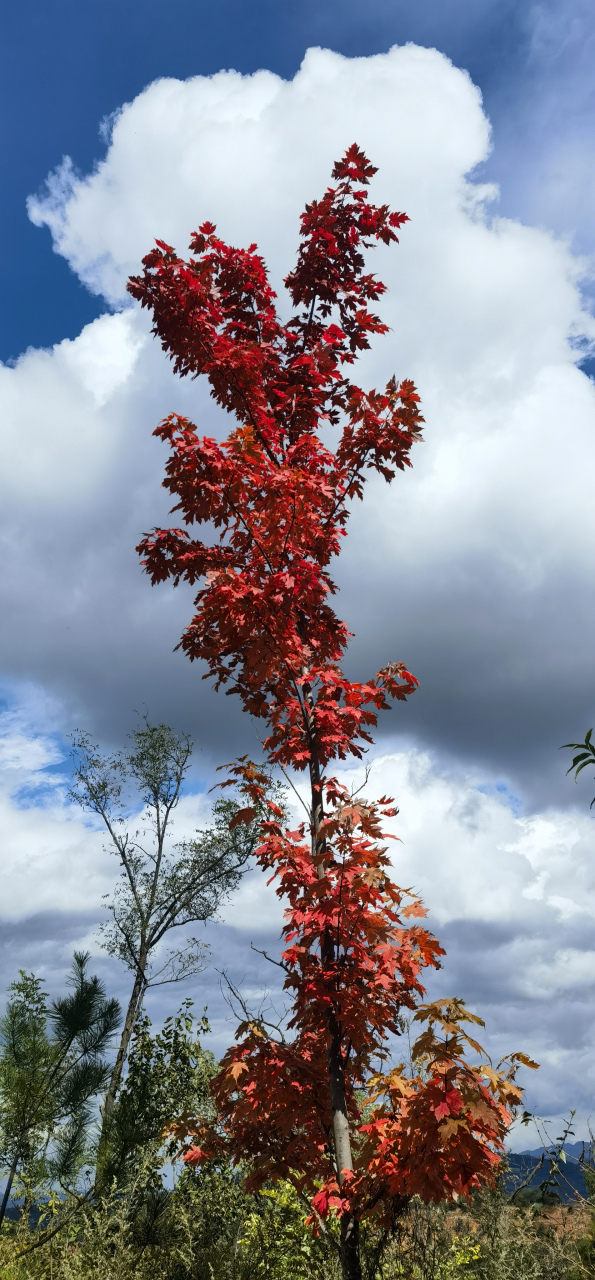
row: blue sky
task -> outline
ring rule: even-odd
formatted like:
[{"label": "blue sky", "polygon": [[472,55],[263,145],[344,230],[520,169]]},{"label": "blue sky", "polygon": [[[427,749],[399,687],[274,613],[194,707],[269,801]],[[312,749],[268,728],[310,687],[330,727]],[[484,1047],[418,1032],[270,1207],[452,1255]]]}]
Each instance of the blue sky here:
[{"label": "blue sky", "polygon": [[[541,157],[546,132],[552,140],[585,130],[593,138],[593,92],[589,70],[594,46],[591,6],[583,0],[533,2],[529,0],[351,0],[290,0],[286,4],[222,0],[216,5],[180,0],[108,0],[82,5],[73,0],[47,5],[29,2],[4,8],[0,98],[3,122],[1,231],[2,239],[0,359],[14,358],[29,345],[44,346],[74,335],[103,309],[52,251],[47,233],[39,234],[27,219],[25,201],[66,153],[85,173],[104,152],[99,132],[101,122],[158,77],[208,75],[228,66],[248,74],[265,66],[286,78],[295,75],[307,47],[320,44],[352,57],[372,54],[409,41],[435,46],[468,72],[480,87],[494,131],[495,150],[487,170],[503,184],[504,210],[516,217],[532,205],[528,179]],[[590,237],[576,222],[573,190],[568,190],[568,207],[542,210],[556,229]]]},{"label": "blue sky", "polygon": [[[0,605],[4,621],[0,639],[0,817],[4,834],[5,896],[0,925],[6,967],[37,967],[54,987],[68,968],[73,944],[91,945],[113,869],[99,838],[67,801],[67,734],[82,727],[110,748],[122,745],[139,709],[190,731],[197,741],[193,788],[180,819],[183,835],[205,819],[204,792],[221,760],[258,746],[252,728],[229,699],[217,697],[173,648],[188,616],[189,596],[149,587],[133,550],[143,531],[164,520],[163,451],[150,432],[167,410],[186,412],[210,432],[226,429],[199,384],[176,383],[140,312],[126,304],[125,281],[158,234],[183,250],[193,226],[208,216],[235,242],[258,239],[277,285],[293,261],[299,208],[324,185],[338,151],[357,139],[379,166],[377,195],[412,214],[395,255],[374,264],[389,285],[385,310],[391,333],[361,365],[371,385],[395,371],[417,379],[427,419],[426,442],[415,455],[413,471],[387,490],[372,482],[367,503],[355,509],[338,577],[342,611],[355,635],[347,662],[357,678],[403,657],[420,678],[420,691],[380,728],[372,777],[400,802],[398,875],[421,888],[450,955],[440,983],[465,997],[489,1019],[494,1048],[524,1047],[544,1064],[531,1099],[542,1111],[589,1110],[593,1079],[595,869],[589,779],[573,787],[559,746],[593,723],[595,411],[593,291],[595,179],[595,16],[588,0],[450,0],[192,4],[107,2],[14,5],[3,15],[3,240],[0,348]],[[237,980],[260,981],[248,942],[272,947],[279,925],[277,910],[252,876],[211,934],[214,957],[231,956]],[[215,1008],[219,1049],[229,1035],[213,967],[195,995]]]}]

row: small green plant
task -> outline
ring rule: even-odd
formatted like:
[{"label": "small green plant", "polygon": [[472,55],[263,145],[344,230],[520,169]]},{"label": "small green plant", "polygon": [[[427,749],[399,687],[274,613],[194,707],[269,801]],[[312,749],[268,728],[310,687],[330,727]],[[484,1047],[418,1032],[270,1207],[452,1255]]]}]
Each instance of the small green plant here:
[{"label": "small green plant", "polygon": [[240,1245],[241,1263],[248,1273],[276,1280],[323,1280],[328,1275],[331,1266],[334,1240],[338,1243],[338,1222],[329,1219],[325,1225],[325,1236],[315,1235],[307,1224],[308,1206],[301,1203],[295,1190],[289,1182],[281,1180],[272,1187],[263,1188],[254,1198],[254,1209],[245,1217]]}]

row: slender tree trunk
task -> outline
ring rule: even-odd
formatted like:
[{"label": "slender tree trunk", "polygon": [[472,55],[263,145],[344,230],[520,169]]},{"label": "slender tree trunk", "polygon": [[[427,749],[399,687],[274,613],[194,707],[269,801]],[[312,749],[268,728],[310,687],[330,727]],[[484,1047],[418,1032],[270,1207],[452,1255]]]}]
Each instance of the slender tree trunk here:
[{"label": "slender tree trunk", "polygon": [[[339,1186],[345,1181],[345,1172],[352,1172],[353,1164],[349,1120],[346,1101],[345,1074],[341,1050],[341,1029],[332,1013],[329,1020],[330,1043],[327,1056],[329,1088],[332,1117],[333,1145]],[[307,684],[304,688],[307,728],[310,750],[309,764],[312,804],[312,853],[315,858],[324,853],[324,835],[320,835],[324,816],[324,810],[320,764],[317,749],[314,711],[311,691]],[[361,1270],[359,1232],[359,1222],[355,1214],[344,1214],[341,1219],[341,1233],[340,1256],[343,1280],[361,1280]],[[331,963],[334,958],[334,944],[331,934],[327,931],[321,943],[321,957],[324,963]],[[319,879],[325,875],[324,858],[318,864]]]},{"label": "slender tree trunk", "polygon": [[343,1280],[362,1280],[362,1275],[360,1253],[360,1241],[359,1222],[356,1216],[351,1214],[344,1214],[341,1219],[340,1254],[340,1258]]},{"label": "slender tree trunk", "polygon": [[10,1195],[18,1163],[18,1151],[14,1157],[11,1165],[5,1190],[0,1208],[0,1228],[2,1227],[7,1209]]},{"label": "slender tree trunk", "polygon": [[[331,1015],[329,1027],[331,1038],[328,1053],[328,1070],[332,1117],[333,1143],[339,1186],[345,1181],[345,1174],[353,1170],[353,1162],[349,1121],[346,1102],[345,1075],[341,1052],[341,1033],[335,1018]],[[343,1280],[362,1280],[360,1252],[359,1221],[355,1213],[345,1213],[341,1218],[340,1260]]]},{"label": "slender tree trunk", "polygon": [[332,1037],[327,1056],[333,1131],[333,1141],[339,1185],[344,1181],[344,1171],[352,1172],[353,1167],[349,1123],[347,1111],[345,1089],[345,1077],[340,1048],[340,1033],[333,1015],[331,1016],[329,1029]]},{"label": "slender tree trunk", "polygon": [[135,979],[126,1014],[115,1063],[110,1078],[102,1109],[102,1119],[98,1150],[97,1168],[100,1169],[102,1157],[105,1153],[117,1095],[121,1082],[133,1030],[147,986],[145,971],[147,956],[143,953],[140,957]]},{"label": "slender tree trunk", "polygon": [[[330,1040],[328,1059],[329,1088],[332,1114],[333,1140],[339,1183],[343,1181],[343,1170],[351,1171],[353,1167],[348,1114],[346,1102],[345,1076],[341,1053],[341,1030],[332,1013],[329,1022]],[[312,799],[313,832],[312,839],[313,854],[318,857],[324,850],[324,837],[319,836],[324,816],[320,768],[313,733],[310,738],[311,745],[309,762]],[[334,958],[334,942],[328,931],[323,938],[321,950],[323,963],[331,963]],[[318,870],[319,878],[325,875],[324,863],[320,862]],[[306,695],[307,703],[310,698],[309,689]]]}]

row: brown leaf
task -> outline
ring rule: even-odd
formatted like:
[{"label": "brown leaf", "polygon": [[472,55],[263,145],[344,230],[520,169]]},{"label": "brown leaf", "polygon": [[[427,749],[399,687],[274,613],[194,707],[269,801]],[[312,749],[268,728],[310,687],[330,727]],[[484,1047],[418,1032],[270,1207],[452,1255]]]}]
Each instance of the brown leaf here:
[{"label": "brown leaf", "polygon": [[256,817],[257,811],[254,807],[246,807],[239,810],[230,821],[229,826],[230,831],[243,823],[249,825],[254,819]]}]

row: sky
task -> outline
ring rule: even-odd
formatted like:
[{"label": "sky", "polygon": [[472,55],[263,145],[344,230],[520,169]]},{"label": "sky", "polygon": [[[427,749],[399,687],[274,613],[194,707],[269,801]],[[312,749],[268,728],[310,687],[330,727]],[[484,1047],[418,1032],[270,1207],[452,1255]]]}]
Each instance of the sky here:
[{"label": "sky", "polygon": [[[279,294],[296,249],[299,210],[328,183],[333,161],[354,140],[379,168],[372,194],[411,215],[397,249],[377,251],[372,265],[389,286],[381,308],[391,330],[360,363],[361,381],[376,386],[395,372],[417,382],[426,420],[425,443],[415,447],[412,470],[388,488],[374,479],[354,512],[337,575],[340,611],[355,634],[347,659],[348,674],[361,679],[393,659],[405,660],[421,683],[411,702],[385,716],[372,751],[369,787],[397,798],[395,877],[420,889],[448,955],[432,991],[462,995],[485,1019],[490,1052],[525,1049],[542,1064],[527,1084],[527,1104],[543,1115],[575,1109],[584,1127],[592,1107],[595,952],[594,821],[589,776],[574,787],[561,744],[582,737],[593,722],[595,371],[593,176],[595,15],[584,0],[530,4],[497,0],[311,0],[279,4],[146,2],[7,7],[1,57],[3,224],[0,366],[0,594],[0,801],[5,852],[0,934],[6,984],[20,966],[40,972],[53,992],[62,984],[74,946],[86,945],[114,990],[124,997],[127,979],[101,956],[95,930],[116,872],[98,831],[68,800],[68,734],[85,728],[108,750],[118,749],[143,712],[193,734],[196,744],[191,783],[177,818],[180,839],[206,819],[216,765],[259,746],[254,727],[173,648],[189,616],[190,594],[148,584],[133,550],[141,534],[168,516],[161,481],[166,454],[151,430],[170,409],[187,414],[208,434],[228,430],[201,383],[176,382],[141,313],[128,302],[124,284],[158,235],[184,251],[194,226],[209,217],[232,243],[259,242]],[[254,1000],[267,976],[250,945],[274,948],[282,919],[275,898],[253,871],[207,935],[213,963],[185,993],[211,1009],[216,1052],[234,1036],[217,973],[225,964]],[[170,1009],[162,993],[152,1007],[156,1020]]]}]

